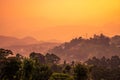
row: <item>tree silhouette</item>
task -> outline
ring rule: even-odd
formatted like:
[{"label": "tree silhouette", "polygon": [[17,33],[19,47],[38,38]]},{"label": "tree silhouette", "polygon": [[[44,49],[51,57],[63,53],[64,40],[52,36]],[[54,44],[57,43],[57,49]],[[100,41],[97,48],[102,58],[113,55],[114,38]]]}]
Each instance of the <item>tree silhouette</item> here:
[{"label": "tree silhouette", "polygon": [[84,65],[81,64],[77,64],[74,69],[74,79],[77,80],[87,80],[89,75],[88,76],[89,72],[88,68]]}]

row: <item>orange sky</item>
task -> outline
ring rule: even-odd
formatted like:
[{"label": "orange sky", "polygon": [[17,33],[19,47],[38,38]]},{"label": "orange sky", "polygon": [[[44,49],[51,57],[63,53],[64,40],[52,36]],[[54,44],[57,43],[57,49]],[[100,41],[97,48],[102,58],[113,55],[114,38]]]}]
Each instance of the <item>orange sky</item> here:
[{"label": "orange sky", "polygon": [[119,35],[120,33],[120,0],[0,0],[0,34],[3,35],[19,37],[32,36],[38,39],[39,40],[47,40],[56,39],[62,41],[67,41],[74,37],[83,36],[87,33],[89,37],[90,36],[95,33],[99,34],[100,33],[104,33],[107,35],[111,36],[117,34]]}]

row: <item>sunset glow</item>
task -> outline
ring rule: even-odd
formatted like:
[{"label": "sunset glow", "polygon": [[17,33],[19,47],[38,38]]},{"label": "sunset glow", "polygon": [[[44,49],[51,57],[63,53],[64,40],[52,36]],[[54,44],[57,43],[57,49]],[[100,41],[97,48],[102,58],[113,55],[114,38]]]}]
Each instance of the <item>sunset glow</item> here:
[{"label": "sunset glow", "polygon": [[120,0],[0,0],[0,34],[3,35],[19,37],[19,38],[27,36],[31,36],[36,38],[39,40],[43,40],[45,41],[55,39],[62,41],[67,41],[73,38],[74,37],[83,36],[84,38],[87,33],[88,37],[96,33],[96,34],[103,33],[110,36],[117,34],[119,35],[120,33]]}]

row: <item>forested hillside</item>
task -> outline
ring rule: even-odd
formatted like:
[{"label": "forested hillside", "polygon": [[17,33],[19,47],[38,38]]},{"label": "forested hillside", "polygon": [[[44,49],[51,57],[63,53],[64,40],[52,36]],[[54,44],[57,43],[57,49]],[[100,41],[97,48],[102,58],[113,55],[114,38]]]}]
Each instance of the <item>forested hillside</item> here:
[{"label": "forested hillside", "polygon": [[53,53],[59,56],[64,60],[70,61],[73,60],[78,61],[82,60],[83,61],[94,56],[99,57],[99,58],[103,56],[108,57],[108,58],[112,56],[113,55],[119,55],[120,57],[120,36],[117,35],[111,38],[106,36],[102,34],[98,35],[95,35],[92,37],[88,39],[83,38],[81,37],[73,39],[69,42],[64,43],[59,46],[56,47],[48,51],[48,52]]}]

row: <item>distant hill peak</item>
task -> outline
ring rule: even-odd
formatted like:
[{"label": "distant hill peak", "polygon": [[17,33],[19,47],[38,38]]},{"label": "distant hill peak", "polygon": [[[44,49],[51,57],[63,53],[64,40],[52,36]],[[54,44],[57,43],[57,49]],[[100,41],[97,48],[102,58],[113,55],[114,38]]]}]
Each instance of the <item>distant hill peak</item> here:
[{"label": "distant hill peak", "polygon": [[36,41],[38,40],[30,36],[28,36],[21,39],[28,40],[32,40]]}]

